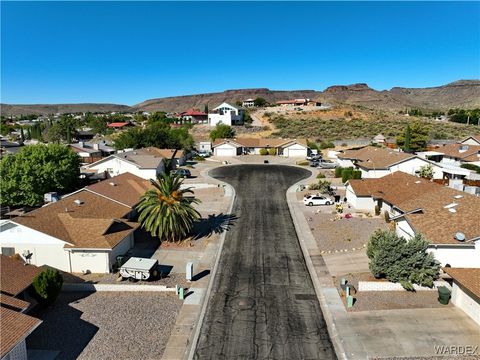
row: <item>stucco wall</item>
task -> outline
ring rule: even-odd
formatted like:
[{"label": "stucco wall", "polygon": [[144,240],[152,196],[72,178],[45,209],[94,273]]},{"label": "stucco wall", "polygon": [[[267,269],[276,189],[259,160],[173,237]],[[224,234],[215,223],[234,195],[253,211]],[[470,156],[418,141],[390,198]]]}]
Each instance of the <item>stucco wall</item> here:
[{"label": "stucco wall", "polygon": [[300,144],[293,144],[283,149],[283,156],[288,157],[306,157],[308,154],[308,149]]},{"label": "stucco wall", "polygon": [[375,203],[371,197],[358,197],[354,192],[351,186],[347,184],[346,191],[346,196],[348,204],[349,204],[357,210],[368,211],[374,211],[375,205]]},{"label": "stucco wall", "polygon": [[470,268],[480,268],[480,246],[478,240],[474,246],[458,246],[440,247],[434,248],[433,246],[427,250],[432,253],[439,262],[444,266],[448,264],[453,267]]},{"label": "stucco wall", "polygon": [[164,173],[164,164],[162,161],[157,169],[140,169],[136,166],[130,163],[115,157],[111,158],[89,167],[97,171],[97,173],[102,173],[108,171],[111,177],[116,176],[128,172],[147,180],[156,178],[157,173]]},{"label": "stucco wall", "polygon": [[454,281],[452,292],[452,303],[461,309],[479,325],[480,325],[480,304],[479,300],[474,298],[474,295],[460,285]]},{"label": "stucco wall", "polygon": [[82,273],[88,271],[92,273],[108,273],[110,268],[109,263],[108,251],[102,250],[103,251],[83,250],[73,250],[70,254],[71,261],[72,267],[72,272]]}]

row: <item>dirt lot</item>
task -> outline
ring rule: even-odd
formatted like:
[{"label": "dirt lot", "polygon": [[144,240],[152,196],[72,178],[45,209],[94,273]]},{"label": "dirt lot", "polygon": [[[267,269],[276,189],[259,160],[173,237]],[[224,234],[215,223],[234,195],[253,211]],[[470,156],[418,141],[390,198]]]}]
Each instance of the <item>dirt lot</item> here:
[{"label": "dirt lot", "polygon": [[37,310],[36,316],[41,318],[44,322],[28,337],[27,341],[29,348],[62,351],[56,360],[75,359],[133,359],[146,359],[161,358],[182,302],[174,296],[156,293],[98,293],[62,293],[53,306],[41,311]]},{"label": "dirt lot", "polygon": [[[452,306],[451,304],[447,305],[440,304],[437,299],[438,295],[437,291],[419,291],[415,292],[405,291],[362,291],[353,295],[355,299],[354,306],[347,310],[352,312],[378,310],[406,309],[419,308],[438,308]],[[347,279],[348,283],[358,289],[358,281],[376,281],[370,273],[354,273],[342,277]],[[343,291],[340,286],[341,277],[333,277],[334,283],[346,307],[346,299]]]}]

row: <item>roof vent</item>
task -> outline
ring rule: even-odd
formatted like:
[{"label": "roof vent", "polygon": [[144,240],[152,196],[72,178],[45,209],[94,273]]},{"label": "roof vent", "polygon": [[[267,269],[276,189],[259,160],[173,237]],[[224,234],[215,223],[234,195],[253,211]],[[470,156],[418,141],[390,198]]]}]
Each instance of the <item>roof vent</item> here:
[{"label": "roof vent", "polygon": [[462,242],[465,241],[465,234],[461,232],[457,232],[455,235],[455,240]]},{"label": "roof vent", "polygon": [[455,195],[454,197],[455,199],[459,199],[463,197],[463,195],[462,195],[458,194],[460,195]]},{"label": "roof vent", "polygon": [[451,213],[456,213],[457,212],[456,209],[452,208],[450,208],[447,210]]},{"label": "roof vent", "polygon": [[420,182],[422,181],[418,180],[414,182],[417,184],[422,183]]},{"label": "roof vent", "polygon": [[458,205],[457,203],[451,203],[445,206],[444,207],[444,208],[449,209],[450,209]]},{"label": "roof vent", "polygon": [[76,199],[75,201],[74,199],[74,203],[77,205],[79,205],[83,204],[83,201],[79,200],[80,199]]},{"label": "roof vent", "polygon": [[117,186],[117,184],[113,182],[110,182],[109,185],[113,186]]}]

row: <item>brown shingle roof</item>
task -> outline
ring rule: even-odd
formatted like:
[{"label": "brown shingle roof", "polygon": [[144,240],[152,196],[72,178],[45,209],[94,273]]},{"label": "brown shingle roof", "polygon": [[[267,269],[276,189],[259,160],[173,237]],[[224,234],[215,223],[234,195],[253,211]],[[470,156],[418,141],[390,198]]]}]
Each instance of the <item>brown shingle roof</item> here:
[{"label": "brown shingle roof", "polygon": [[[407,212],[418,209],[422,211],[405,215],[406,219],[416,232],[422,234],[431,244],[460,244],[454,237],[456,233],[461,232],[465,234],[467,241],[480,237],[480,198],[464,192],[458,191],[399,171],[392,174],[376,179],[350,180],[349,183],[357,196],[369,196],[382,199],[397,207],[403,212]],[[456,203],[455,212],[451,212],[446,206],[452,203]]]},{"label": "brown shingle roof", "polygon": [[243,147],[251,147],[255,148],[264,147],[262,148],[270,147],[274,148],[279,147],[283,147],[292,143],[297,143],[307,147],[307,139],[291,139],[257,138],[237,138],[235,139],[217,139],[213,142],[212,147],[214,147],[227,142],[234,144],[237,144]]},{"label": "brown shingle roof", "polygon": [[363,148],[354,150],[346,150],[343,154],[339,154],[337,158],[355,160],[358,166],[368,169],[387,169],[393,165],[414,157],[415,155],[405,153],[392,150],[392,149],[369,146]]},{"label": "brown shingle roof", "polygon": [[[128,206],[119,204],[104,197],[85,190],[81,190],[60,200],[16,218],[12,221],[70,243],[67,247],[84,248],[113,248],[125,237],[139,225],[122,220],[132,209]],[[81,205],[75,204],[76,200],[80,201]]]},{"label": "brown shingle roof", "polygon": [[36,275],[43,271],[39,268],[33,265],[26,265],[21,261],[0,254],[0,270],[1,280],[0,289],[1,293],[12,296],[16,296],[30,286]]},{"label": "brown shingle roof", "polygon": [[417,177],[398,171],[380,178],[364,179],[353,179],[348,181],[357,196],[372,196],[376,198],[380,198],[392,204],[397,205],[411,198],[414,198],[420,195],[437,189],[442,186],[425,179]]},{"label": "brown shingle roof", "polygon": [[446,156],[461,160],[467,162],[480,161],[480,145],[453,144],[448,144],[434,150],[442,153]]},{"label": "brown shingle roof", "polygon": [[184,156],[184,152],[183,150],[169,149],[161,149],[154,147],[149,147],[148,150],[166,159],[171,159],[174,154],[175,154],[175,159],[178,159]]},{"label": "brown shingle roof", "polygon": [[125,173],[86,187],[87,190],[122,203],[131,207],[135,206],[139,201],[141,196],[148,190],[152,188],[152,186],[150,182],[142,178],[136,176],[130,173]]},{"label": "brown shingle roof", "polygon": [[0,303],[2,307],[6,307],[12,310],[22,312],[27,309],[30,305],[30,303],[26,301],[10,296],[1,294],[0,294]]},{"label": "brown shingle roof", "polygon": [[2,358],[11,351],[14,347],[28,336],[41,322],[40,320],[35,318],[13,310],[2,307],[0,309],[0,331],[1,335],[0,350],[0,357]]},{"label": "brown shingle roof", "polygon": [[480,268],[444,268],[443,270],[453,278],[455,282],[457,282],[465,288],[469,290],[471,293],[477,297],[478,301],[480,301]]}]

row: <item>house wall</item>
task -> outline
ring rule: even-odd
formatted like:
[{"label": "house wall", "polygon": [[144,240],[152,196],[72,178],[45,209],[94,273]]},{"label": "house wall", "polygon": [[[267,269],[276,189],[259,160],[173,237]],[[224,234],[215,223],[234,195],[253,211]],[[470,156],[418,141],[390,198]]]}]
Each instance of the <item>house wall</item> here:
[{"label": "house wall", "polygon": [[361,171],[363,180],[364,179],[373,178],[380,178],[387,175],[391,173],[390,170],[380,170],[376,169],[374,170],[370,170],[359,168],[357,168]]},{"label": "house wall", "polygon": [[163,173],[165,170],[165,165],[163,161],[162,161],[157,169],[140,169],[136,166],[128,162],[122,160],[116,157],[112,157],[99,163],[89,167],[89,168],[97,171],[97,173],[102,173],[108,171],[111,177],[119,175],[128,172],[147,180],[150,179],[155,179],[157,175]]},{"label": "house wall", "polygon": [[31,264],[38,266],[47,265],[68,272],[70,271],[70,265],[68,255],[64,249],[65,242],[45,234],[29,228],[22,225],[14,224],[16,226],[2,232],[0,238],[0,243],[1,247],[11,247],[15,248],[15,253],[21,254],[25,251],[28,251],[33,254],[31,258]]},{"label": "house wall", "polygon": [[390,167],[391,172],[400,171],[415,176],[419,172],[421,167],[427,165],[432,165],[434,174],[434,179],[439,179],[443,178],[443,172],[441,167],[424,160],[420,158],[415,157],[399,164]]},{"label": "house wall", "polygon": [[0,359],[3,360],[28,360],[26,343],[25,339],[21,341],[10,351],[10,352]]},{"label": "house wall", "polygon": [[338,161],[339,166],[345,168],[350,167],[354,167],[354,165],[352,161],[350,160],[338,158],[337,163]]},{"label": "house wall", "polygon": [[230,144],[226,143],[215,147],[214,150],[214,155],[217,156],[236,156],[238,153],[239,152],[237,148]]},{"label": "house wall", "polygon": [[358,197],[353,190],[353,188],[349,185],[347,185],[346,189],[346,193],[347,203],[349,204],[357,210],[370,211],[374,211],[375,206],[375,202],[374,201],[370,196],[364,197]]},{"label": "house wall", "polygon": [[110,269],[109,258],[108,253],[110,252],[106,250],[82,250],[70,249],[69,255],[71,260],[71,272],[83,273],[89,271],[92,273],[109,273]]},{"label": "house wall", "polygon": [[452,288],[452,303],[463,311],[479,325],[480,325],[480,303],[478,298],[462,286],[455,281]]},{"label": "house wall", "polygon": [[215,126],[220,123],[231,126],[232,124],[232,117],[230,113],[221,114],[211,113],[212,114],[208,114],[208,124],[211,126]]},{"label": "house wall", "polygon": [[396,234],[399,236],[403,237],[408,240],[414,237],[415,236],[415,232],[404,218],[400,218],[400,219],[395,220],[396,230]]},{"label": "house wall", "polygon": [[283,149],[283,156],[286,157],[306,157],[308,154],[308,148],[300,144],[293,144]]},{"label": "house wall", "polygon": [[121,241],[117,246],[115,246],[109,254],[110,270],[111,270],[113,265],[116,261],[117,256],[122,255],[123,255],[129,251],[134,245],[134,232],[131,232],[128,236]]},{"label": "house wall", "polygon": [[458,246],[436,247],[433,245],[430,246],[427,251],[433,254],[438,261],[444,266],[448,264],[452,267],[471,268],[476,268],[480,267],[480,246],[477,241],[475,245],[469,246]]}]

